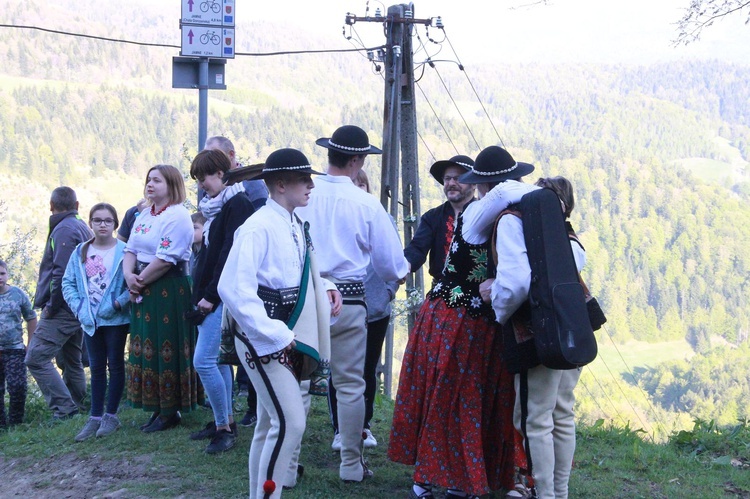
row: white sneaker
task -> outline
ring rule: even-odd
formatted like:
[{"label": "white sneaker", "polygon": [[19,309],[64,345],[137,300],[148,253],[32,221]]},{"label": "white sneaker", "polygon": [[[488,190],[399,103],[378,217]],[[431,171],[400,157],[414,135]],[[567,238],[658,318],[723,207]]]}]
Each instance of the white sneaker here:
[{"label": "white sneaker", "polygon": [[341,451],[342,447],[341,439],[341,435],[337,432],[335,435],[331,446],[332,450],[339,452]]},{"label": "white sneaker", "polygon": [[365,435],[363,446],[366,448],[372,448],[377,446],[378,444],[370,429],[364,429],[363,432]]}]

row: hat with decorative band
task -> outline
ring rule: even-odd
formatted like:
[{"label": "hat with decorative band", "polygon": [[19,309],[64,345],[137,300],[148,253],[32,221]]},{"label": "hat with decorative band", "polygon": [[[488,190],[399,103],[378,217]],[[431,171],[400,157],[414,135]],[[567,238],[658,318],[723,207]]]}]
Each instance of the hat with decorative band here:
[{"label": "hat with decorative band", "polygon": [[457,155],[447,160],[440,160],[433,164],[430,169],[430,173],[435,179],[438,182],[442,185],[444,184],[443,178],[448,167],[457,166],[468,172],[473,169],[475,162],[470,157],[463,155]]},{"label": "hat with decorative band", "polygon": [[474,167],[471,171],[464,174],[457,180],[461,183],[473,184],[501,182],[507,180],[520,178],[534,171],[534,166],[528,163],[518,162],[512,157],[508,151],[498,146],[489,146],[480,152],[475,161]]},{"label": "hat with decorative band", "polygon": [[382,150],[374,146],[370,145],[367,133],[362,129],[353,125],[346,125],[338,128],[330,138],[319,138],[316,142],[317,145],[333,150],[343,154],[350,155],[382,154]]},{"label": "hat with decorative band", "polygon": [[291,148],[284,148],[272,152],[265,161],[262,172],[255,178],[264,179],[272,174],[280,172],[289,172],[302,174],[319,175],[326,175],[323,173],[313,170],[308,159],[301,151]]}]

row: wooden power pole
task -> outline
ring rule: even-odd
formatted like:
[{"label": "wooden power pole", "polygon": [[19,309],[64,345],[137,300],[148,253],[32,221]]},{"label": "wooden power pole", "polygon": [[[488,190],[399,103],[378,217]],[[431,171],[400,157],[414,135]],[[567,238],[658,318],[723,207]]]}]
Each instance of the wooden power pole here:
[{"label": "wooden power pole", "polygon": [[[383,137],[383,147],[380,201],[396,221],[401,214],[405,244],[411,241],[421,215],[419,185],[416,110],[414,94],[414,73],[412,35],[414,24],[430,24],[432,19],[415,19],[413,3],[390,6],[386,16],[364,17],[347,16],[347,25],[359,21],[385,23],[386,38]],[[393,326],[391,323],[386,340],[383,370],[385,395],[390,397],[393,374]],[[407,296],[415,289],[423,291],[423,276],[421,268],[417,273],[407,275]],[[414,324],[414,313],[408,315],[408,327],[410,331]],[[399,214],[399,204],[403,208]]]}]

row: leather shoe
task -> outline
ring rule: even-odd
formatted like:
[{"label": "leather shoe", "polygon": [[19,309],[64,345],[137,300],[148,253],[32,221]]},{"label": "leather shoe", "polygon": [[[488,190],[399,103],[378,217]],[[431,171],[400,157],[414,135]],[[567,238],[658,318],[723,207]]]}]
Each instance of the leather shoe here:
[{"label": "leather shoe", "polygon": [[152,424],[158,418],[159,414],[158,412],[154,412],[149,418],[146,423],[142,424],[139,428],[143,431],[144,430]]},{"label": "leather shoe", "polygon": [[142,430],[145,433],[149,433],[167,430],[172,428],[180,424],[181,420],[181,416],[176,413],[168,418],[157,417],[151,425]]}]

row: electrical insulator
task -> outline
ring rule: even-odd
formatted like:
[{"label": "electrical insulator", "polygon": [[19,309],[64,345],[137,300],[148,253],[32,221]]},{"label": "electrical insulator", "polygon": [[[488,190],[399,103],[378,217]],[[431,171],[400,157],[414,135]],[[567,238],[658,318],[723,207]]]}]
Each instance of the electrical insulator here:
[{"label": "electrical insulator", "polygon": [[380,8],[378,6],[375,11],[375,17],[380,17],[382,16],[382,12]]},{"label": "electrical insulator", "polygon": [[373,61],[374,59],[374,52],[372,51],[367,51],[367,56],[368,60]]},{"label": "electrical insulator", "polygon": [[438,16],[435,21],[435,27],[442,29],[444,28],[442,20],[440,16]]},{"label": "electrical insulator", "polygon": [[399,57],[401,54],[401,46],[396,45],[394,46],[393,47],[393,52],[394,56]]},{"label": "electrical insulator", "polygon": [[410,9],[406,9],[404,15],[404,17],[408,19],[413,18],[413,11]]}]

